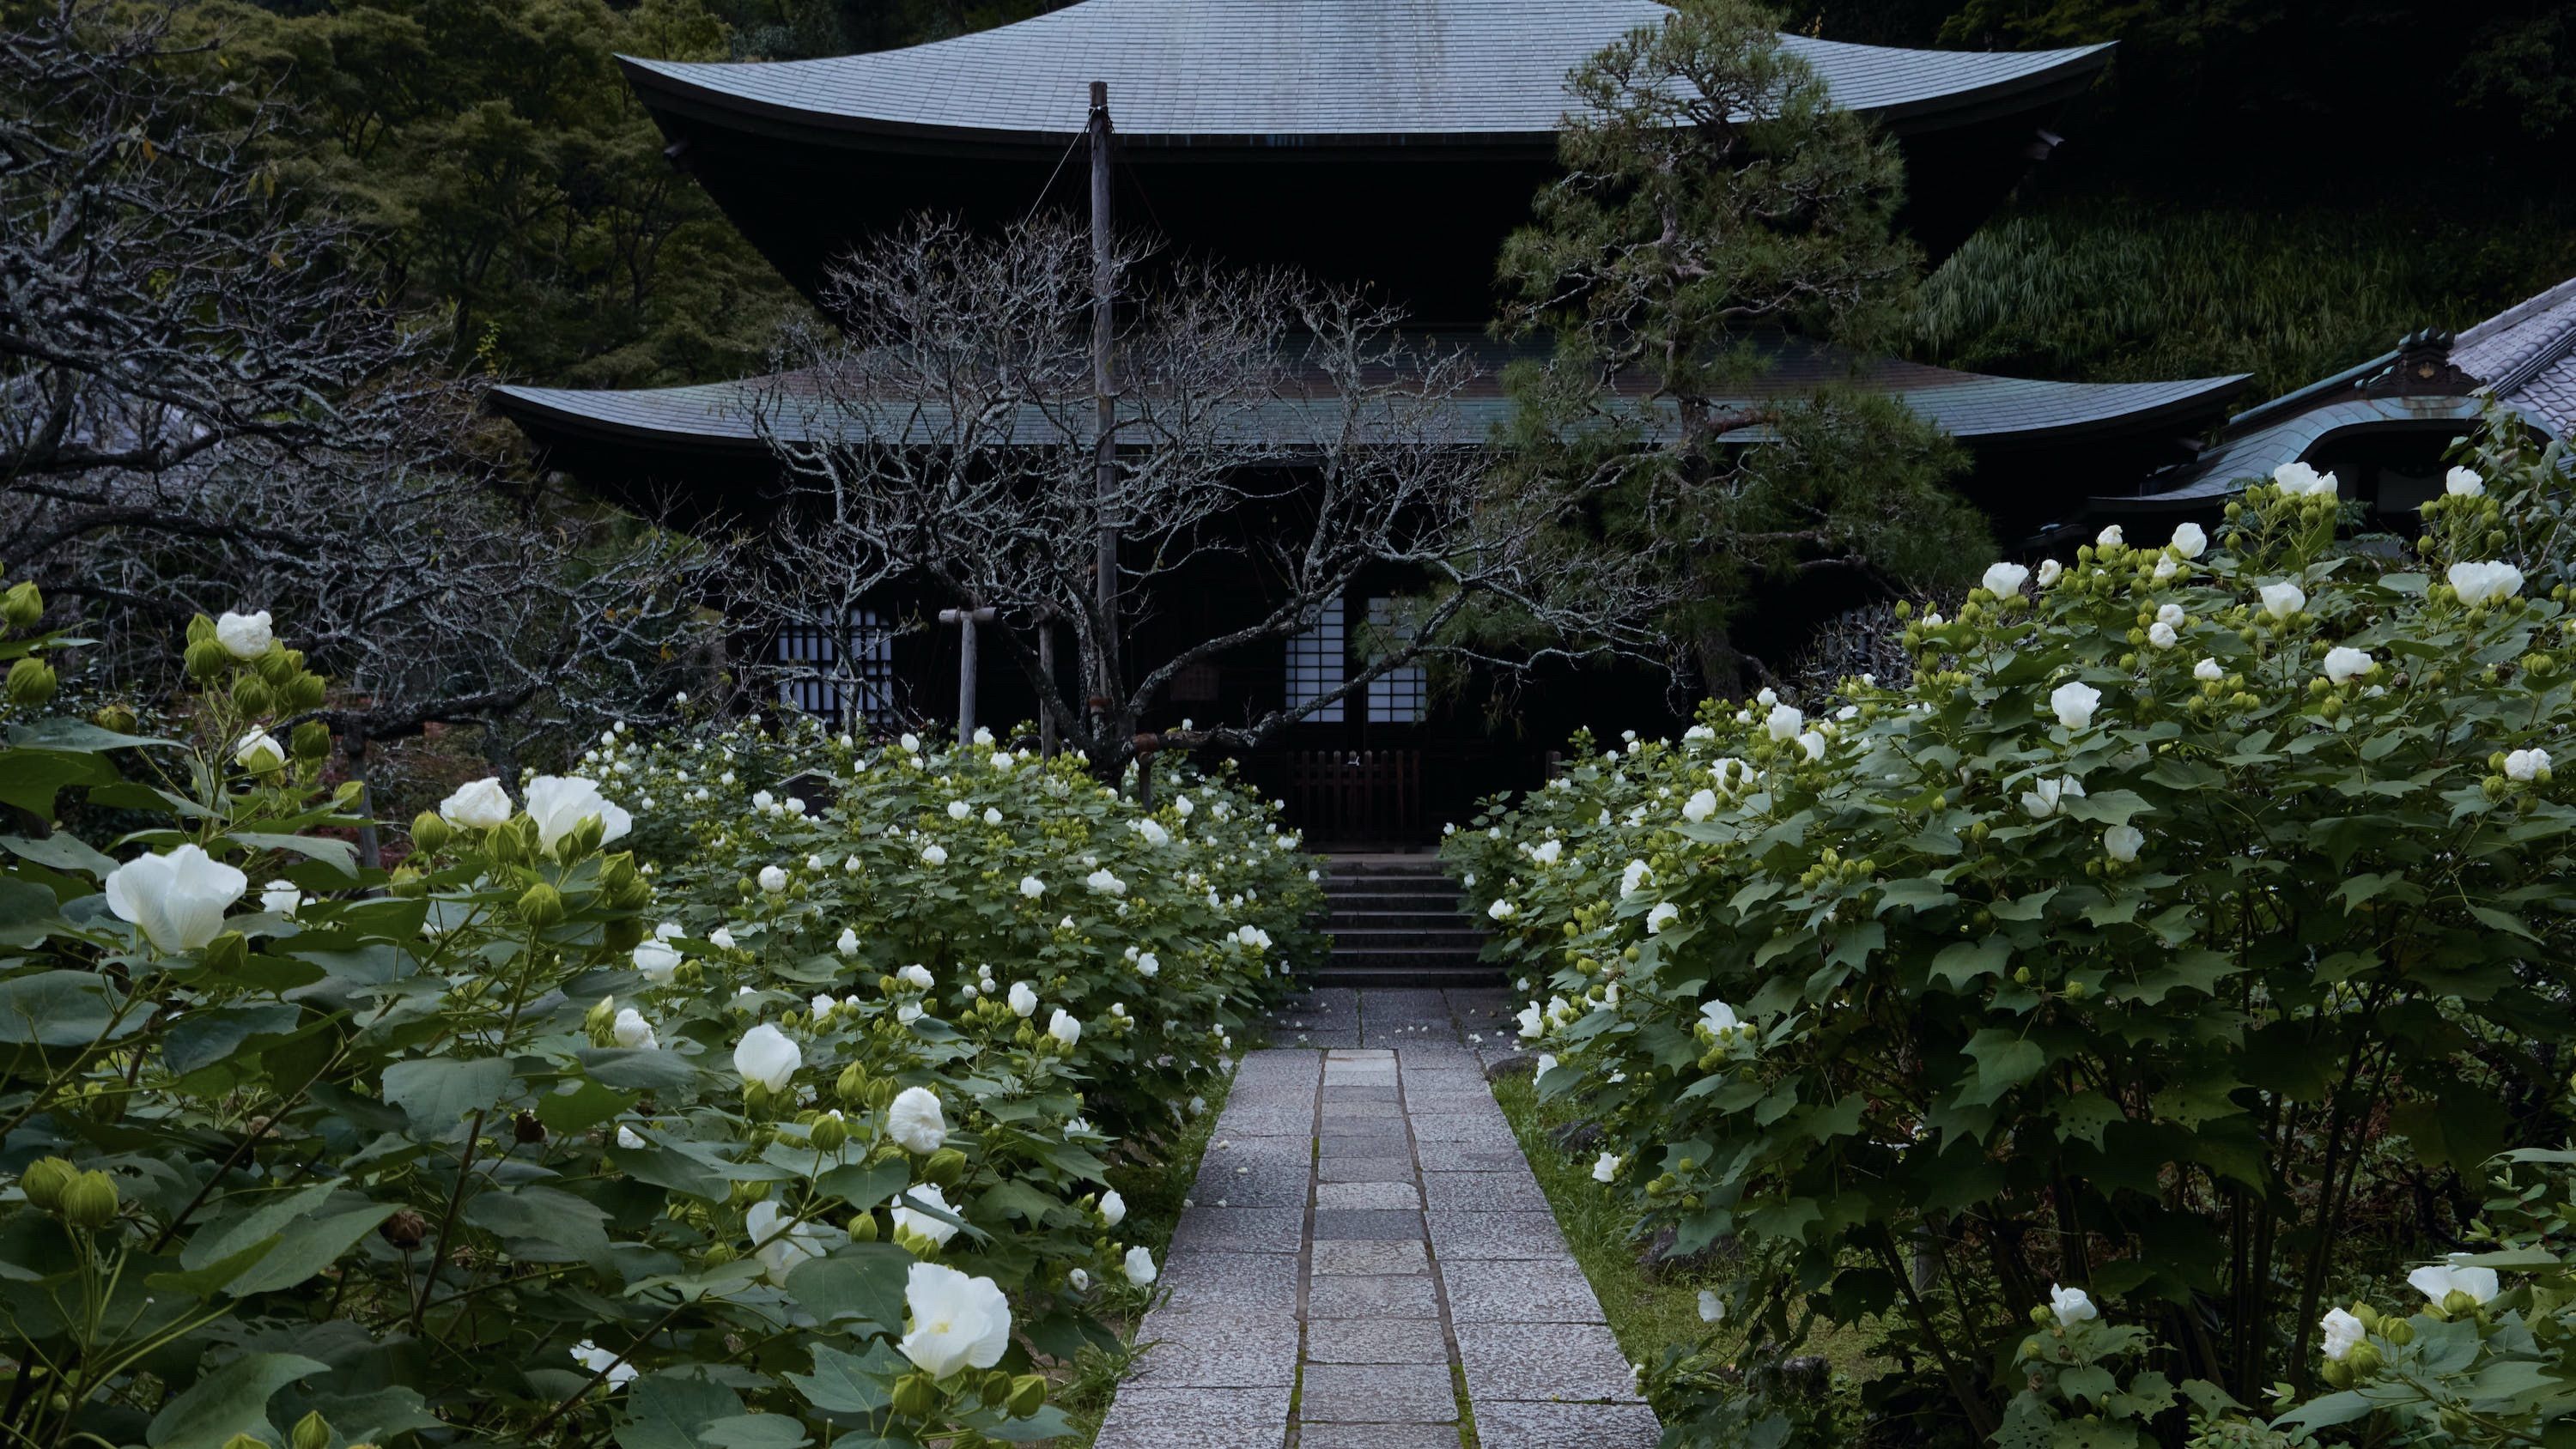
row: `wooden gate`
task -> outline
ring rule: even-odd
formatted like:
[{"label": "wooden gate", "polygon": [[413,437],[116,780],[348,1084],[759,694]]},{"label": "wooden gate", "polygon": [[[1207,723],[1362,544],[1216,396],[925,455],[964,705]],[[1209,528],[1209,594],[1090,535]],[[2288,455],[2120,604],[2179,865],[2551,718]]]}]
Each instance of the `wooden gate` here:
[{"label": "wooden gate", "polygon": [[1409,841],[1420,831],[1422,819],[1421,751],[1406,749],[1336,749],[1287,752],[1287,786],[1284,796],[1292,822],[1312,840],[1335,842]]}]

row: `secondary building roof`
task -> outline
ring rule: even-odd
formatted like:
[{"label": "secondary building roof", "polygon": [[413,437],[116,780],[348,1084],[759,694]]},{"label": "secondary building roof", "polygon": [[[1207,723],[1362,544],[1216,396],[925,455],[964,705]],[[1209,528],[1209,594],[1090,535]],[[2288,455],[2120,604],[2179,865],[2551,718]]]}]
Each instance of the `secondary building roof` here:
[{"label": "secondary building roof", "polygon": [[2286,463],[2315,460],[2326,450],[2360,446],[2365,461],[2400,439],[2446,439],[2466,430],[2491,401],[2521,416],[2527,425],[2550,437],[2576,437],[2576,277],[2451,335],[2429,330],[2409,336],[2395,349],[2234,415],[2214,448],[2194,462],[2153,478],[2139,494],[2094,497],[2081,520],[2209,513]]},{"label": "secondary building roof", "polygon": [[[1569,103],[1567,73],[1620,35],[1671,13],[1648,0],[1086,0],[1063,10],[977,34],[893,51],[781,63],[682,63],[625,58],[631,79],[649,106],[710,118],[717,112],[800,131],[1063,148],[1084,126],[1089,82],[1107,81],[1121,142],[1128,147],[1293,147],[1366,144],[1549,143]],[[2107,63],[2109,45],[2007,54],[1895,49],[1784,35],[1786,47],[1814,64],[1838,104],[1906,126],[1960,123],[2073,93]]]},{"label": "secondary building roof", "polygon": [[[761,512],[775,488],[775,470],[755,417],[765,407],[779,436],[795,442],[873,426],[867,419],[831,416],[810,373],[792,372],[737,381],[651,390],[603,391],[510,386],[493,389],[490,402],[549,454],[551,462],[654,511],[705,518]],[[1985,456],[2079,446],[2109,457],[2159,453],[2173,441],[2210,426],[2245,381],[2244,375],[2143,383],[2061,383],[1984,375],[1889,359],[1876,360],[1855,372],[1846,358],[1828,349],[1805,347],[1783,357],[1769,387],[1779,392],[1801,392],[1838,377],[1890,394]],[[1511,406],[1490,370],[1459,400],[1458,431],[1464,439],[1483,439]],[[1033,412],[1028,436],[1053,435]],[[1454,339],[1481,352],[1491,347],[1475,339]],[[1276,422],[1291,429],[1301,420],[1282,415]]]}]

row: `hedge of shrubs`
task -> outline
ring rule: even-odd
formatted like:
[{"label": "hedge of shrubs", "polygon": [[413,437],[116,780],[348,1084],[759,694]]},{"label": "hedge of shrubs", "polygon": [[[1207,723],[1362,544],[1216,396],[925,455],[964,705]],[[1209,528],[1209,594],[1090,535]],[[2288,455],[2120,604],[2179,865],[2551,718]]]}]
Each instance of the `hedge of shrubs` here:
[{"label": "hedge of shrubs", "polygon": [[[412,826],[413,852],[393,874],[361,870],[346,843],[354,789],[320,784],[331,741],[318,723],[270,733],[323,691],[260,614],[197,621],[186,739],[143,739],[116,710],[91,723],[42,715],[53,685],[29,590],[8,596],[10,699],[0,790],[16,828],[0,840],[0,1037],[10,1192],[0,1202],[0,1356],[12,1363],[0,1415],[23,1444],[322,1449],[405,1438],[689,1449],[1038,1439],[1065,1428],[1030,1352],[1069,1356],[1156,1275],[1151,1253],[1124,1240],[1105,1165],[1170,1136],[1284,976],[1317,888],[1263,802],[1221,780],[1189,779],[1150,812],[1081,770],[978,743],[953,752],[716,726],[654,746],[613,731],[568,775],[469,784]],[[159,823],[121,839],[84,842],[52,827],[73,793]]]},{"label": "hedge of shrubs", "polygon": [[[1629,1188],[1642,1221],[1675,1228],[1673,1252],[1728,1249],[1736,1276],[1703,1310],[1783,1352],[1821,1322],[1870,1332],[1895,1369],[1866,1387],[1868,1411],[1926,1437],[1996,1438],[2019,1449],[2303,1433],[2380,1413],[2369,1432],[2523,1442],[2576,1401],[2557,1179],[2524,1177],[2491,1206],[2498,1152],[2545,1153],[2563,1140],[2571,1027],[2570,801],[2552,771],[2575,700],[2563,457],[2495,434],[2449,481],[2416,545],[2346,537],[2332,479],[2295,465],[2249,491],[2214,540],[2195,524],[2133,546],[2114,528],[2065,563],[1998,564],[1956,609],[1906,620],[1911,679],[1849,678],[1828,698],[1709,704],[1683,740],[1584,748],[1557,780],[1451,838],[1447,858],[1505,939],[1544,1096],[1579,1098],[1607,1134],[1594,1175]],[[1684,1422],[1672,1442],[1781,1442],[1800,1412],[1748,1396],[1744,1367],[1704,1345],[1677,1347],[1657,1385]]]}]

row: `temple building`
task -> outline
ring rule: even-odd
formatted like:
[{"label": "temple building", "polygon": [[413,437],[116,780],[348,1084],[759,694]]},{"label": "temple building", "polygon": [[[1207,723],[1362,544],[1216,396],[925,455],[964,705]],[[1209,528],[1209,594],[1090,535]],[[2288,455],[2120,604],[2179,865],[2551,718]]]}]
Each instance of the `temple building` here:
[{"label": "temple building", "polygon": [[[1667,13],[1649,0],[1089,0],[993,31],[894,51],[788,63],[624,62],[631,82],[668,139],[667,153],[795,285],[815,295],[834,256],[925,209],[996,227],[1046,208],[1080,209],[1089,83],[1105,81],[1117,131],[1116,210],[1182,252],[1239,264],[1291,264],[1322,280],[1367,283],[1406,306],[1415,327],[1478,349],[1495,306],[1494,257],[1553,174],[1568,73],[1620,36]],[[1649,682],[1541,681],[1520,689],[1507,719],[1487,699],[1443,697],[1413,671],[1294,727],[1274,751],[1244,763],[1325,837],[1395,839],[1434,829],[1483,793],[1536,781],[1548,747],[1571,727],[1668,729],[1674,703]],[[1972,374],[1889,359],[1865,363],[1856,375],[1951,432],[1974,463],[1959,485],[2008,543],[2191,461],[2246,379],[2235,376],[2124,384],[2073,384]],[[1904,153],[1909,199],[1900,222],[1937,263],[2060,143],[2061,112],[2108,64],[2109,46],[1997,54],[1894,49],[1784,35],[1844,106],[1874,118]],[[754,398],[797,391],[795,376],[633,392],[500,387],[492,399],[545,457],[601,493],[684,526],[765,518],[780,497],[780,473],[751,416]],[[934,717],[956,686],[954,632],[905,627],[920,604],[890,599],[840,639],[779,638],[763,645],[784,660],[840,660],[847,685],[790,688],[788,704]],[[1376,599],[1354,596],[1310,634],[1175,685],[1165,725],[1303,697],[1343,678]],[[1773,386],[1795,391],[1850,361],[1819,350],[1788,353]],[[1478,430],[1507,406],[1491,374],[1463,403]],[[988,677],[986,718],[1006,720],[1029,696]]]}]

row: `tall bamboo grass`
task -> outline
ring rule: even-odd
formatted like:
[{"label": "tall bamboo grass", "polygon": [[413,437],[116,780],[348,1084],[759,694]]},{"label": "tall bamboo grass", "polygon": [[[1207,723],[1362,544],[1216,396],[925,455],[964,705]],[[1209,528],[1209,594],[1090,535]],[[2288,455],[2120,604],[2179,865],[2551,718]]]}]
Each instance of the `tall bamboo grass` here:
[{"label": "tall bamboo grass", "polygon": [[2576,215],[2560,210],[2473,219],[2414,211],[2188,209],[2161,202],[2086,199],[2060,202],[1991,222],[1927,279],[1917,309],[1914,351],[1921,359],[1961,368],[2076,381],[2132,381],[2252,371],[2254,398],[2272,396],[2364,361],[2421,327],[2458,329],[2576,273]]}]

